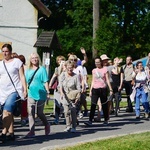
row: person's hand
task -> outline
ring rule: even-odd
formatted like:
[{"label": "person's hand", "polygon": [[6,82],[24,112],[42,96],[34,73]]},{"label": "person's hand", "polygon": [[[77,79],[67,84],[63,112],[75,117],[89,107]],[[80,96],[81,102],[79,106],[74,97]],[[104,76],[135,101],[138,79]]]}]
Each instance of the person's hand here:
[{"label": "person's hand", "polygon": [[23,95],[25,100],[26,98],[27,100],[27,91],[24,91]]},{"label": "person's hand", "polygon": [[82,54],[86,54],[86,52],[84,48],[82,46],[80,49]]},{"label": "person's hand", "polygon": [[49,89],[53,88],[51,87],[53,86],[49,85]]},{"label": "person's hand", "polygon": [[74,103],[75,104],[77,104],[78,100],[77,98]]},{"label": "person's hand", "polygon": [[120,85],[118,88],[118,91],[121,91],[122,87]]},{"label": "person's hand", "polygon": [[113,93],[113,90],[110,90],[110,95],[114,94]]},{"label": "person's hand", "polygon": [[51,99],[50,98],[50,93],[47,93],[47,100]]}]

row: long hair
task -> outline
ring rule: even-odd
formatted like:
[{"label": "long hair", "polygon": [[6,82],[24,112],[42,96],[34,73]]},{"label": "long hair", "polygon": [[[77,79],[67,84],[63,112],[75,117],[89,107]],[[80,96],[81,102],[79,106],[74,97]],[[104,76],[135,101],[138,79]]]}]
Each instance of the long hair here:
[{"label": "long hair", "polygon": [[38,59],[38,66],[41,66],[42,65],[41,60],[38,54],[34,52],[35,53],[31,53],[29,57],[27,66],[30,70],[31,69],[33,65],[32,66],[31,60],[33,56],[36,56]]}]

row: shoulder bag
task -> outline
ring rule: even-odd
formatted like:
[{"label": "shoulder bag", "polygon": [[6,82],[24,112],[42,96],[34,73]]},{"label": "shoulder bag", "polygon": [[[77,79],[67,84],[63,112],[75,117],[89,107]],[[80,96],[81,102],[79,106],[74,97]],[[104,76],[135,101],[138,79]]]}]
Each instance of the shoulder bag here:
[{"label": "shoulder bag", "polygon": [[37,71],[38,71],[39,67],[34,71],[34,72],[28,84],[28,90],[29,88],[31,83]]}]

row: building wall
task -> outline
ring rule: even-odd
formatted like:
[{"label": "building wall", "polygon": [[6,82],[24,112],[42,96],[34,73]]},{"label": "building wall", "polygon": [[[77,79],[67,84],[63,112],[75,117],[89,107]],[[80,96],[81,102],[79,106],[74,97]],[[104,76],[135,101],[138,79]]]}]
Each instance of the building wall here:
[{"label": "building wall", "polygon": [[23,54],[26,58],[30,55],[29,54],[36,51],[36,48],[33,47],[37,39],[37,27],[38,29],[37,22],[37,17],[38,13],[37,11],[31,3],[27,0],[1,0],[0,5],[0,42],[12,42],[13,52],[15,52],[19,54]]}]

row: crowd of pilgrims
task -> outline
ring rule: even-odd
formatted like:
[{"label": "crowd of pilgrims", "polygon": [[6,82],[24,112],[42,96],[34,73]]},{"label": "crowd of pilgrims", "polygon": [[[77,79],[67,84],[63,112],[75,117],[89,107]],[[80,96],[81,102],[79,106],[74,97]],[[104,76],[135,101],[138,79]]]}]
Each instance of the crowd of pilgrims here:
[{"label": "crowd of pilgrims", "polygon": [[[86,67],[88,60],[85,49],[81,46],[80,50],[83,55],[83,60],[80,59],[73,53],[68,54],[68,58],[61,56],[57,56],[56,60],[57,66],[50,80],[45,67],[41,65],[40,56],[36,53],[32,53],[29,58],[27,65],[25,57],[12,52],[12,48],[10,44],[4,44],[2,48],[3,59],[0,63],[0,95],[2,135],[1,133],[0,140],[3,143],[10,140],[15,140],[14,127],[13,128],[14,119],[13,112],[16,106],[15,98],[19,95],[23,101],[22,102],[21,122],[22,126],[29,124],[29,131],[25,137],[26,138],[35,137],[35,119],[36,117],[40,118],[44,125],[45,129],[45,135],[50,135],[50,125],[44,113],[45,102],[50,98],[50,90],[54,90],[53,96],[54,100],[53,114],[54,118],[52,124],[60,124],[60,116],[64,115],[64,132],[71,132],[75,133],[80,119],[87,116],[89,120],[84,122],[85,126],[91,126],[95,122],[103,122],[103,124],[107,126],[111,118],[110,115],[119,116],[120,110],[120,104],[122,97],[122,91],[125,90],[127,103],[126,112],[130,113],[135,112],[135,119],[140,119],[144,113],[144,119],[149,120],[149,115],[150,111],[149,102],[150,91],[149,87],[150,71],[150,54],[148,54],[148,59],[145,67],[141,61],[139,61],[135,64],[133,64],[131,55],[126,57],[126,64],[122,66],[123,59],[118,57],[117,57],[112,60],[105,54],[99,56],[94,59],[95,66],[92,70],[92,78],[90,84],[88,80],[88,75]],[[90,110],[87,107],[87,90],[91,101]]]}]

